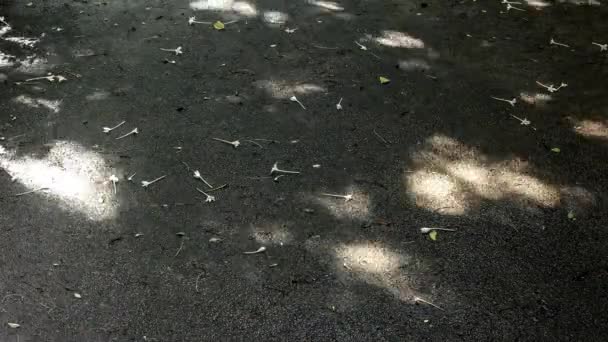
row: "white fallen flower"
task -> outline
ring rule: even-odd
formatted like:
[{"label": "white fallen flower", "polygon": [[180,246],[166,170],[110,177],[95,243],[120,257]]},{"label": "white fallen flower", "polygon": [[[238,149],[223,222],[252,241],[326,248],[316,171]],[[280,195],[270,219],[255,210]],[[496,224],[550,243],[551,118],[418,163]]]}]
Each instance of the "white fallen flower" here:
[{"label": "white fallen flower", "polygon": [[193,17],[189,17],[188,22],[188,24],[192,26],[192,25],[197,24],[204,24],[209,25],[213,24],[211,22],[207,22],[197,21],[195,16],[191,16]]},{"label": "white fallen flower", "polygon": [[425,234],[429,233],[434,230],[448,231],[452,232],[456,232],[456,230],[455,229],[441,228],[437,228],[421,227],[420,229],[420,233]]},{"label": "white fallen flower", "polygon": [[290,101],[298,103],[305,111],[306,109],[306,107],[297,99],[295,95],[290,97]]},{"label": "white fallen flower", "polygon": [[112,182],[114,190],[114,194],[116,194],[117,193],[116,184],[119,180],[118,177],[113,174],[109,177],[109,181]]},{"label": "white fallen flower", "polygon": [[295,32],[298,28],[291,29],[287,28],[283,31],[289,34],[291,34]]},{"label": "white fallen flower", "polygon": [[125,121],[120,122],[120,123],[113,127],[102,127],[103,131],[103,133],[109,133],[114,130],[122,126],[122,125],[127,122]]},{"label": "white fallen flower", "polygon": [[259,248],[255,251],[247,251],[242,253],[244,254],[248,254],[248,255],[252,254],[256,254],[261,253],[265,251],[266,251],[266,247],[263,246]]},{"label": "white fallen flower", "polygon": [[241,145],[239,140],[231,141],[226,140],[218,138],[211,138],[214,140],[228,144],[232,145],[235,149],[236,148]]},{"label": "white fallen flower", "polygon": [[352,200],[353,196],[352,194],[342,195],[337,194],[321,193],[322,196],[334,197],[338,198],[342,198],[347,202],[351,200]]},{"label": "white fallen flower", "polygon": [[205,195],[206,197],[205,202],[207,203],[214,202],[216,200],[215,196],[210,195],[203,191],[197,188],[196,189],[197,191]]},{"label": "white fallen flower", "polygon": [[275,162],[272,167],[271,170],[270,175],[272,175],[275,173],[294,174],[300,174],[300,172],[298,171],[283,170],[278,168],[278,162]]},{"label": "white fallen flower", "polygon": [[213,237],[209,239],[209,242],[214,243],[218,243],[224,240],[220,239],[222,238],[215,237]]},{"label": "white fallen flower", "polygon": [[531,124],[531,120],[530,122],[527,118],[523,118],[523,119],[511,114],[510,114],[512,117],[520,121],[521,125],[526,125],[526,126]]},{"label": "white fallen flower", "polygon": [[548,86],[538,81],[536,81],[537,84],[542,87],[547,89],[547,91],[551,92],[551,93],[559,91],[562,88],[564,88],[568,86],[568,84],[562,82],[557,88],[552,84],[548,85]]},{"label": "white fallen flower", "polygon": [[566,44],[562,43],[560,43],[554,40],[554,38],[551,38],[550,41],[550,45],[556,45],[565,47],[570,48],[570,46]]},{"label": "white fallen flower", "polygon": [[505,102],[509,103],[513,108],[517,102],[517,99],[515,98],[511,99],[511,100],[495,97],[492,96],[491,98],[496,100]]},{"label": "white fallen flower", "polygon": [[146,188],[151,185],[167,177],[165,176],[167,175],[163,175],[163,176],[157,178],[151,181],[141,181],[142,187]]},{"label": "white fallen flower", "polygon": [[132,181],[134,176],[137,174],[135,173],[131,174],[133,175],[128,176],[127,181]]},{"label": "white fallen flower", "polygon": [[597,42],[592,42],[592,45],[595,45],[599,47],[600,49],[600,51],[608,51],[608,43],[604,44],[596,43]]},{"label": "white fallen flower", "polygon": [[198,170],[195,170],[194,173],[194,178],[198,179],[205,183],[209,188],[213,188],[214,187],[203,178]]},{"label": "white fallen flower", "polygon": [[343,108],[341,104],[343,99],[342,96],[339,101],[336,105],[336,109],[338,110],[342,110]]},{"label": "white fallen flower", "polygon": [[131,135],[137,135],[139,133],[138,128],[134,128],[133,130],[128,133],[125,134],[121,136],[116,138],[116,140],[119,140]]},{"label": "white fallen flower", "polygon": [[11,323],[9,322],[6,324],[10,327],[8,328],[12,328],[15,329],[20,327],[20,324],[15,323]]},{"label": "white fallen flower", "polygon": [[161,51],[172,52],[177,56],[183,54],[182,48],[183,47],[179,46],[178,47],[174,49],[170,49],[160,48]]},{"label": "white fallen flower", "polygon": [[354,43],[359,46],[360,49],[366,51],[369,49],[365,46],[361,44],[356,41]]},{"label": "white fallen flower", "polygon": [[525,9],[523,9],[516,7],[509,3],[508,3],[506,8],[507,10],[508,11],[512,9],[521,11],[525,11]]},{"label": "white fallen flower", "polygon": [[74,294],[73,292],[73,296],[78,299],[81,299],[82,297],[80,294],[75,292]]},{"label": "white fallen flower", "polygon": [[24,82],[28,82],[32,81],[45,79],[49,81],[50,82],[56,82],[60,83],[67,80],[67,78],[61,75],[56,75],[50,74],[47,76],[37,77],[24,80],[26,81]]}]

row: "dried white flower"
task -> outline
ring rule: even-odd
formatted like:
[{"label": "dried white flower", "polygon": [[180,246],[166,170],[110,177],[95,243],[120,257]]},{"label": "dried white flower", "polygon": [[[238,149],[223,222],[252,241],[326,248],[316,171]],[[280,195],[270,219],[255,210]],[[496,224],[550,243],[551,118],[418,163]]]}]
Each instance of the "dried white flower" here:
[{"label": "dried white flower", "polygon": [[513,108],[517,102],[517,100],[518,99],[514,98],[510,100],[501,98],[494,97],[492,96],[491,98],[496,100],[505,102],[509,103]]},{"label": "dried white flower", "polygon": [[266,251],[266,247],[263,246],[259,248],[255,251],[251,251],[243,252],[243,254],[256,254],[261,253],[265,251]]},{"label": "dried white flower", "polygon": [[600,49],[600,51],[608,51],[608,43],[604,44],[596,43],[597,42],[592,42],[592,44],[598,46]]},{"label": "dried white flower", "polygon": [[290,96],[290,101],[298,103],[305,111],[306,109],[306,107],[295,97],[297,96],[292,96],[291,98]]},{"label": "dried white flower", "polygon": [[271,170],[270,175],[272,175],[275,173],[294,174],[299,174],[301,173],[297,171],[283,170],[279,169],[278,166],[278,162],[275,162],[272,167]]},{"label": "dried white flower", "polygon": [[360,49],[366,51],[369,49],[365,46],[361,44],[356,41],[354,43],[359,46]]},{"label": "dried white flower", "polygon": [[195,170],[194,173],[194,178],[198,179],[205,183],[209,188],[213,188],[214,187],[203,178],[198,170]]},{"label": "dried white flower", "polygon": [[207,203],[214,202],[216,200],[215,196],[210,195],[203,191],[197,188],[196,189],[197,191],[205,195],[206,197],[205,202]]},{"label": "dried white flower", "polygon": [[174,49],[170,49],[160,48],[161,51],[172,52],[177,56],[183,54],[182,48],[183,47],[179,46],[178,47]]},{"label": "dried white flower", "polygon": [[321,193],[322,196],[327,196],[331,197],[342,198],[347,202],[351,200],[352,200],[353,196],[352,194],[343,195],[335,194]]},{"label": "dried white flower", "polygon": [[560,46],[567,47],[569,48],[570,46],[566,44],[560,43],[556,41],[552,38],[550,40],[550,45],[556,45]]},{"label": "dried white flower", "polygon": [[531,123],[527,118],[523,118],[523,119],[511,114],[510,114],[512,117],[520,121],[521,125],[526,125],[526,126],[531,124]]},{"label": "dried white flower", "polygon": [[167,175],[163,175],[163,176],[157,178],[151,181],[141,181],[142,187],[146,188],[154,183],[155,183],[167,177],[165,176]]},{"label": "dried white flower", "polygon": [[104,133],[109,133],[114,130],[122,126],[122,125],[127,122],[125,121],[120,122],[120,123],[113,127],[102,127]]},{"label": "dried white flower", "polygon": [[339,102],[336,105],[336,109],[338,110],[342,110],[343,108],[341,104],[343,99],[344,98],[340,98]]},{"label": "dried white flower", "polygon": [[228,144],[232,145],[235,149],[236,148],[241,145],[239,140],[231,141],[226,140],[218,138],[211,138],[214,140]]},{"label": "dried white flower", "polygon": [[109,177],[109,181],[112,182],[114,191],[114,195],[115,194],[117,193],[116,184],[119,180],[118,177],[113,174]]},{"label": "dried white flower", "polygon": [[119,140],[131,135],[135,135],[139,133],[138,128],[134,128],[133,130],[128,133],[125,134],[115,139],[118,140]]}]

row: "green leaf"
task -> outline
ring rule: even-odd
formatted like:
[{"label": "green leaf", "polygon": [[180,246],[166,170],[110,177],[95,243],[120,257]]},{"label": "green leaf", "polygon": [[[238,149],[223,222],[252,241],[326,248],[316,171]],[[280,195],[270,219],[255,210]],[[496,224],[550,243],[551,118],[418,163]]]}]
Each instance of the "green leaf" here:
[{"label": "green leaf", "polygon": [[573,221],[576,220],[575,214],[572,210],[568,212],[568,219],[573,220]]},{"label": "green leaf", "polygon": [[213,25],[213,27],[217,30],[223,30],[225,27],[224,23],[220,21],[216,21]]},{"label": "green leaf", "polygon": [[561,152],[560,148],[555,147],[550,150],[555,153],[559,153]]},{"label": "green leaf", "polygon": [[436,230],[432,230],[429,234],[429,238],[434,241],[436,241],[437,237],[437,232]]},{"label": "green leaf", "polygon": [[390,83],[390,79],[389,79],[385,77],[381,76],[377,79],[379,79],[379,81],[381,84],[385,84]]}]

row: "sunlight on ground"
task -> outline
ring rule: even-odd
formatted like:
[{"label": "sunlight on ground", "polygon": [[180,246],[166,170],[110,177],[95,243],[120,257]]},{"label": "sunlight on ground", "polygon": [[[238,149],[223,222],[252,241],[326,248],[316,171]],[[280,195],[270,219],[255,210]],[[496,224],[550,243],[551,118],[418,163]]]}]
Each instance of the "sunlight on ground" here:
[{"label": "sunlight on ground", "polygon": [[263,19],[265,23],[278,25],[286,23],[289,19],[289,15],[283,12],[277,11],[265,11],[263,15]]},{"label": "sunlight on ground", "polygon": [[327,92],[326,88],[319,86],[319,85],[307,83],[291,84],[285,81],[271,80],[260,80],[253,83],[256,88],[264,90],[271,96],[278,99],[287,99],[295,95],[305,95],[314,93]]},{"label": "sunlight on ground", "polygon": [[605,140],[608,140],[608,120],[601,121],[587,120],[582,120],[580,121],[573,119],[570,121],[574,121],[574,130],[576,133],[585,137],[593,138],[597,138]]},{"label": "sunlight on ground", "polygon": [[451,138],[439,135],[435,135],[427,140],[426,146],[421,150],[414,153],[413,160],[417,167],[414,172],[405,174],[405,184],[417,206],[446,214],[460,215],[476,207],[479,201],[483,199],[496,200],[506,199],[523,207],[527,206],[530,202],[543,207],[554,207],[559,203],[560,197],[559,190],[526,173],[525,167],[519,167],[516,162],[505,161],[492,163],[488,162],[486,157],[474,149],[462,144]]},{"label": "sunlight on ground", "polygon": [[274,223],[252,225],[252,234],[256,241],[264,245],[273,244],[283,245],[293,242],[293,235],[289,232],[287,223],[280,224],[282,223],[272,222]]},{"label": "sunlight on ground", "polygon": [[60,141],[52,144],[46,155],[42,158],[16,156],[14,152],[0,155],[0,166],[15,180],[27,188],[15,191],[19,192],[47,188],[46,193],[38,192],[26,196],[36,196],[44,200],[48,197],[59,200],[60,206],[69,211],[78,211],[93,220],[101,220],[111,218],[116,215],[117,205],[114,201],[114,196],[111,184],[104,183],[110,175],[109,170],[101,156],[75,143],[67,141]]},{"label": "sunlight on ground", "polygon": [[54,113],[60,112],[61,100],[51,100],[40,98],[33,98],[27,95],[19,95],[13,99],[14,102],[25,105],[31,108],[44,108]]},{"label": "sunlight on ground", "polygon": [[14,61],[16,58],[16,57],[12,55],[6,54],[0,51],[0,68],[9,67],[13,66],[15,64]]},{"label": "sunlight on ground", "polygon": [[553,5],[547,1],[543,0],[525,0],[526,4],[530,6],[538,8],[542,8],[547,7]]},{"label": "sunlight on ground", "polygon": [[[360,190],[353,187],[350,187],[339,193],[328,191],[319,191],[316,193],[308,196],[310,200],[323,207],[332,215],[337,218],[340,219],[365,220],[369,218],[371,202],[368,194]],[[321,195],[323,193],[337,194],[341,195],[352,194],[352,200],[346,201],[345,199]]]},{"label": "sunlight on ground", "polygon": [[537,93],[533,94],[521,92],[519,98],[524,102],[533,105],[542,105],[552,100],[552,96],[547,94]]},{"label": "sunlight on ground", "polygon": [[110,93],[106,91],[100,90],[96,91],[94,91],[94,92],[86,96],[86,100],[91,101],[96,101],[103,100],[107,99],[110,95]]},{"label": "sunlight on ground", "polygon": [[372,41],[385,46],[391,47],[415,49],[421,49],[425,47],[424,41],[413,37],[406,33],[401,32],[397,31],[386,30],[382,31],[382,36],[373,37],[368,34],[365,39],[367,41]]},{"label": "sunlight on ground", "polygon": [[233,12],[242,16],[247,17],[254,17],[258,15],[258,12],[254,4],[245,1],[223,0],[196,0],[190,2],[190,7],[192,10],[199,11],[203,10],[212,11],[225,11]]},{"label": "sunlight on ground", "polygon": [[411,59],[401,60],[398,63],[400,71],[401,70],[409,71],[424,70],[429,70],[430,66],[425,60],[417,58],[409,58]]},{"label": "sunlight on ground", "polygon": [[345,9],[339,3],[331,1],[326,1],[308,0],[307,3],[311,5],[315,6],[332,11],[342,11]]},{"label": "sunlight on ground", "polygon": [[18,72],[27,74],[40,75],[44,74],[53,66],[49,64],[47,59],[43,57],[37,57],[33,55],[27,57],[23,60],[20,61],[20,65],[17,69]]}]

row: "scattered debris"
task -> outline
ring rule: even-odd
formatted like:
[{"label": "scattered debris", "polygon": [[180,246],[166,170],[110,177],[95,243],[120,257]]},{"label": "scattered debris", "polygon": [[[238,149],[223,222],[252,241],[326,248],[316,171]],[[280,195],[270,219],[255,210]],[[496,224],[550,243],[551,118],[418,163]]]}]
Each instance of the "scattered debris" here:
[{"label": "scattered debris", "polygon": [[599,47],[600,48],[600,52],[603,51],[608,51],[608,43],[604,44],[596,43],[597,42],[592,42],[592,45],[595,45]]},{"label": "scattered debris", "polygon": [[116,125],[117,126],[111,127],[102,127],[103,131],[103,133],[105,133],[107,134],[116,129],[120,127],[127,122],[123,120],[123,121]]},{"label": "scattered debris", "polygon": [[122,139],[131,135],[137,135],[139,133],[138,128],[134,128],[133,130],[128,133],[125,134],[121,136],[116,138],[116,140],[118,140]]},{"label": "scattered debris", "polygon": [[297,99],[295,95],[290,97],[290,101],[298,103],[302,108],[302,109],[306,110],[306,107]]},{"label": "scattered debris", "polygon": [[243,140],[249,142],[256,145],[257,146],[261,148],[263,148],[263,146],[255,141],[253,140]]},{"label": "scattered debris", "polygon": [[214,243],[218,243],[224,241],[220,238],[216,237],[213,237],[209,239],[209,242]]},{"label": "scattered debris", "polygon": [[343,99],[342,96],[339,101],[336,105],[336,109],[338,110],[342,110],[343,108],[341,104]]},{"label": "scattered debris", "polygon": [[160,48],[161,51],[172,52],[177,56],[183,54],[182,48],[183,47],[179,46],[178,47],[174,49],[170,49]]},{"label": "scattered debris", "polygon": [[270,175],[272,175],[275,173],[294,174],[299,174],[302,172],[297,171],[283,170],[278,168],[278,162],[275,162],[272,167],[271,170]]},{"label": "scattered debris", "polygon": [[117,192],[116,183],[120,180],[113,174],[109,177],[109,181],[112,182],[114,191],[114,194],[118,193]]},{"label": "scattered debris", "polygon": [[559,91],[562,88],[564,88],[568,86],[569,85],[563,82],[562,82],[559,87],[555,88],[556,87],[552,84],[548,85],[548,86],[538,81],[536,81],[537,84],[542,87],[547,89],[547,91],[551,92],[551,93]]},{"label": "scattered debris", "polygon": [[203,178],[198,170],[195,170],[193,175],[194,177],[195,178],[200,180],[204,183],[210,188],[212,188],[214,187]]},{"label": "scattered debris", "polygon": [[492,96],[491,97],[491,98],[496,100],[509,103],[513,108],[517,102],[517,100],[518,99],[514,98],[510,100],[496,97]]},{"label": "scattered debris", "polygon": [[380,140],[382,142],[387,145],[391,143],[389,142],[379,134],[377,133],[375,129],[374,128],[373,132]]},{"label": "scattered debris", "polygon": [[232,141],[228,141],[223,139],[217,138],[211,138],[214,140],[228,144],[232,145],[235,149],[236,148],[241,145],[239,140]]},{"label": "scattered debris", "polygon": [[214,202],[216,200],[215,196],[210,195],[203,191],[198,188],[196,188],[197,191],[205,195],[206,197],[205,202],[207,203]]},{"label": "scattered debris", "polygon": [[421,227],[420,229],[420,233],[425,234],[427,234],[434,230],[437,230],[454,232],[458,231],[456,229],[442,228],[437,228]]},{"label": "scattered debris", "polygon": [[266,251],[266,247],[263,246],[259,248],[255,251],[249,251],[243,252],[243,254],[247,254],[248,255],[261,253]]},{"label": "scattered debris", "polygon": [[520,121],[521,125],[525,125],[526,126],[531,124],[531,123],[527,118],[523,118],[523,119],[516,116],[512,114],[509,115],[516,119]]},{"label": "scattered debris", "polygon": [[570,46],[566,44],[562,43],[560,43],[556,41],[552,38],[550,40],[550,45],[556,45],[565,47],[570,48]]},{"label": "scattered debris", "polygon": [[167,177],[165,176],[167,175],[163,175],[163,176],[157,178],[151,181],[141,181],[142,187],[146,188],[151,185]]},{"label": "scattered debris", "polygon": [[338,198],[342,198],[347,202],[353,199],[353,194],[341,195],[337,194],[321,193],[322,196],[334,197]]},{"label": "scattered debris", "polygon": [[297,28],[291,29],[287,28],[283,31],[289,34],[291,34],[295,32],[295,31],[299,29]]}]

